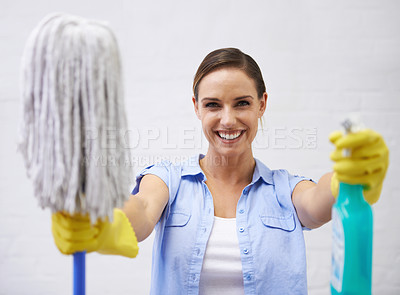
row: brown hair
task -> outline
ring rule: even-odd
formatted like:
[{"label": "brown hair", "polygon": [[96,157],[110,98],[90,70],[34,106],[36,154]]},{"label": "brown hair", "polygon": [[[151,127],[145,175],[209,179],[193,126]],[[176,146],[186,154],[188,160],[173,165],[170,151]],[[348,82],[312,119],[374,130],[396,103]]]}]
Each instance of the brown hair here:
[{"label": "brown hair", "polygon": [[218,69],[231,67],[232,68],[236,68],[244,71],[250,78],[254,80],[256,87],[258,98],[261,98],[266,90],[265,84],[259,67],[253,58],[236,48],[224,48],[213,51],[206,56],[200,65],[195,75],[193,85],[193,90],[196,101],[198,100],[198,88],[201,81],[206,75]]}]

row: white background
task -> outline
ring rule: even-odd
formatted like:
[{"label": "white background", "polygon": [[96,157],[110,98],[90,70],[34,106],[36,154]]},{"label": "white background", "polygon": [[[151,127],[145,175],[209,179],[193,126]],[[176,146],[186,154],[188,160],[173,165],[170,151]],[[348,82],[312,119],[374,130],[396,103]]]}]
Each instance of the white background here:
[{"label": "white background", "polygon": [[[208,52],[221,47],[238,47],[253,57],[261,66],[269,95],[268,107],[264,120],[265,131],[259,135],[254,154],[271,168],[284,168],[295,174],[306,175],[316,180],[331,169],[329,154],[332,148],[328,141],[329,132],[339,128],[340,122],[348,112],[359,111],[366,125],[382,133],[391,151],[391,161],[381,199],[374,207],[373,294],[400,294],[400,249],[399,184],[395,176],[399,175],[400,77],[400,2],[360,0],[346,1],[134,1],[127,0],[101,1],[0,0],[0,204],[0,294],[72,294],[72,257],[60,255],[53,242],[50,229],[50,212],[39,208],[33,195],[31,182],[27,179],[21,157],[16,151],[20,108],[19,85],[20,57],[28,35],[41,18],[50,12],[59,11],[108,21],[118,38],[123,60],[126,108],[130,129],[139,132],[138,145],[132,149],[135,173],[144,165],[161,157],[184,156],[206,151],[206,143],[199,141],[200,125],[193,111],[191,100],[192,80],[197,67]],[[149,294],[150,278],[152,237],[140,244],[140,254],[136,260],[92,254],[87,256],[87,294]],[[329,294],[331,227],[330,223],[319,229],[305,233],[307,249],[309,294]]]}]

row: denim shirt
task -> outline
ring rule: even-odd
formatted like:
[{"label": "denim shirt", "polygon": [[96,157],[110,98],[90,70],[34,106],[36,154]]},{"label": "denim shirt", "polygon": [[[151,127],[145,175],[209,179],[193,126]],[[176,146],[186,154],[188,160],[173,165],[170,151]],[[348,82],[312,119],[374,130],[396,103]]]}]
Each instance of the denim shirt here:
[{"label": "denim shirt", "polygon": [[[251,183],[243,189],[236,210],[236,223],[242,266],[245,295],[256,294],[307,294],[306,259],[303,231],[291,199],[292,192],[297,183],[308,178],[290,175],[286,170],[271,170],[255,158],[256,164]],[[164,181],[169,190],[169,200],[155,229],[156,233],[153,248],[151,295],[168,294],[174,295],[183,294],[198,294],[200,275],[208,239],[213,225],[214,215],[214,208],[212,196],[206,184],[206,178],[199,165],[199,156],[190,158],[187,162],[178,165],[165,162],[145,168],[137,177],[137,184],[132,194],[137,194],[141,178],[147,174],[156,175]]]}]

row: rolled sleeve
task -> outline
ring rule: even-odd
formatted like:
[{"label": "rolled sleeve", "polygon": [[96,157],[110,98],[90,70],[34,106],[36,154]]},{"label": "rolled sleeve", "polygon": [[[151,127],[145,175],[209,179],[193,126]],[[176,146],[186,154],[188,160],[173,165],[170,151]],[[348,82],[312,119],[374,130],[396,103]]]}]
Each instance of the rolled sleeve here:
[{"label": "rolled sleeve", "polygon": [[302,176],[297,175],[293,175],[289,174],[288,179],[289,177],[289,183],[291,190],[292,193],[294,189],[299,182],[304,181],[310,181],[316,183],[315,181],[314,181],[310,178]]}]

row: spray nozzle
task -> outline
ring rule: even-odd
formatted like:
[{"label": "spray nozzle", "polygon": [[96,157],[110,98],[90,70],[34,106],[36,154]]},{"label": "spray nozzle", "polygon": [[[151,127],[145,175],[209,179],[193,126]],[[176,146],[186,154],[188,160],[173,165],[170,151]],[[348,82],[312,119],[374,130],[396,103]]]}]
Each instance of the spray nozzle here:
[{"label": "spray nozzle", "polygon": [[344,126],[345,132],[346,134],[358,132],[363,129],[363,126],[360,115],[359,113],[350,113],[347,117],[342,123],[343,128]]},{"label": "spray nozzle", "polygon": [[[342,122],[342,126],[343,126],[345,130],[345,134],[354,133],[358,132],[363,129],[363,124],[361,123],[361,119],[359,114],[354,113],[347,116],[349,117],[347,118]],[[343,154],[345,157],[349,157],[351,153],[351,150],[349,149],[344,149],[343,152]]]}]

